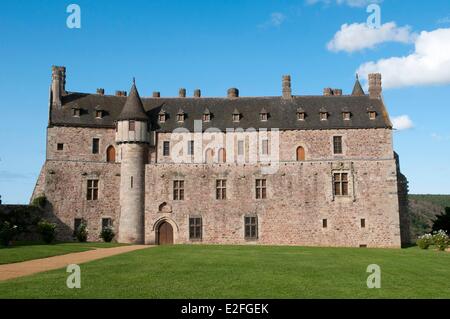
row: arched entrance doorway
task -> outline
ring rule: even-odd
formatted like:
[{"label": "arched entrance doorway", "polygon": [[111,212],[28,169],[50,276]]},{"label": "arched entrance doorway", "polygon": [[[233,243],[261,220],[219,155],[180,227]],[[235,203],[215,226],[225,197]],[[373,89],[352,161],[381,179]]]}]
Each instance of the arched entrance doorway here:
[{"label": "arched entrance doorway", "polygon": [[158,226],[157,237],[157,243],[160,245],[168,245],[173,244],[173,229],[171,225],[167,222],[163,222]]}]

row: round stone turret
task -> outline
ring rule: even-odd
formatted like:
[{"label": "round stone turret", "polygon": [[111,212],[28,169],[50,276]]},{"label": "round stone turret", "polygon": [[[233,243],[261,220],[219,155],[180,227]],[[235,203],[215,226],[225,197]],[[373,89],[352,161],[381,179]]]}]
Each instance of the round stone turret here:
[{"label": "round stone turret", "polygon": [[121,173],[120,196],[120,212],[118,241],[121,243],[129,243],[140,244],[144,243],[144,213],[145,191],[145,160],[148,156],[148,145],[149,141],[148,118],[143,107],[143,105],[134,83],[123,109],[117,120],[116,142],[119,146],[121,151]]}]

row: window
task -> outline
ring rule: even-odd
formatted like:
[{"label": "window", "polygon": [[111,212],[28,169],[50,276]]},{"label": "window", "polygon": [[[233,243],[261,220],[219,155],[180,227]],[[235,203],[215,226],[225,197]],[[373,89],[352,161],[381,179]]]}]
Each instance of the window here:
[{"label": "window", "polygon": [[132,175],[130,178],[130,188],[133,188],[134,184],[134,179]]},{"label": "window", "polygon": [[226,198],[226,180],[224,179],[220,179],[216,180],[216,199],[219,200],[225,200]]},{"label": "window", "polygon": [[200,217],[192,217],[190,218],[189,219],[189,238],[198,240],[202,238],[202,218]]},{"label": "window", "polygon": [[164,141],[163,144],[163,156],[169,156],[170,154],[170,142],[168,141]]},{"label": "window", "polygon": [[362,219],[360,220],[361,228],[365,228],[366,226],[366,220],[364,219]]},{"label": "window", "polygon": [[233,112],[232,116],[233,122],[239,122],[240,120],[240,114],[238,110],[236,108]]},{"label": "window", "polygon": [[268,117],[268,114],[264,112],[265,113],[260,113],[260,120],[263,121],[267,121]]},{"label": "window", "polygon": [[305,119],[305,112],[297,112],[297,120],[302,121],[306,120]]},{"label": "window", "polygon": [[334,136],[333,139],[333,148],[334,154],[341,154],[343,153],[342,146],[342,136]]},{"label": "window", "polygon": [[243,140],[239,140],[238,143],[238,155],[240,156],[244,155],[244,142]]},{"label": "window", "polygon": [[74,221],[74,232],[77,231],[80,226],[83,222],[84,221],[80,218],[75,218]]},{"label": "window", "polygon": [[203,116],[203,121],[206,122],[210,122],[211,116],[209,112],[208,113],[204,113]]},{"label": "window", "polygon": [[87,200],[97,200],[98,198],[98,180],[87,180]]},{"label": "window", "polygon": [[323,219],[322,222],[322,226],[323,228],[327,228],[328,227],[327,220],[328,219]]},{"label": "window", "polygon": [[94,154],[98,154],[99,152],[99,139],[97,138],[93,138],[92,143],[92,153]]},{"label": "window", "polygon": [[268,155],[269,153],[269,142],[267,139],[262,141],[262,154],[264,155]]},{"label": "window", "polygon": [[296,154],[297,161],[304,161],[305,159],[305,151],[303,147],[301,146],[300,145],[297,149]]},{"label": "window", "polygon": [[163,111],[161,111],[158,115],[158,119],[160,123],[164,123],[166,120],[166,113]]},{"label": "window", "polygon": [[224,148],[220,148],[222,149],[219,149],[218,154],[218,162],[221,163],[225,163],[226,161],[226,150]]},{"label": "window", "polygon": [[112,219],[110,218],[102,218],[102,230],[106,228],[108,228],[112,227]]},{"label": "window", "polygon": [[176,180],[174,181],[173,182],[173,199],[176,200],[184,200],[184,181],[182,180]]},{"label": "window", "polygon": [[377,115],[378,114],[374,111],[370,111],[369,114],[370,121],[371,120],[375,120]]},{"label": "window", "polygon": [[343,117],[343,120],[350,120],[351,116],[351,113],[349,112],[344,112],[342,113]]},{"label": "window", "polygon": [[130,120],[129,123],[129,131],[135,131],[135,122],[134,120]]},{"label": "window", "polygon": [[180,110],[177,115],[177,122],[184,122],[185,116],[184,112],[181,110]]},{"label": "window", "polygon": [[194,142],[195,141],[192,140],[188,141],[188,149],[187,151],[188,155],[194,155]]},{"label": "window", "polygon": [[103,116],[103,111],[101,110],[96,110],[96,118],[97,118],[101,119]]},{"label": "window", "polygon": [[81,113],[81,109],[77,108],[73,108],[73,116],[75,117],[79,117]]},{"label": "window", "polygon": [[245,230],[245,239],[257,239],[258,237],[258,232],[257,217],[255,216],[247,216],[244,218]]},{"label": "window", "polygon": [[110,145],[107,149],[106,154],[107,152],[107,162],[110,163],[115,163],[116,158],[116,154],[114,146]]},{"label": "window", "polygon": [[334,173],[333,176],[334,191],[334,195],[339,196],[348,196],[348,173]]},{"label": "window", "polygon": [[57,149],[58,151],[62,151],[64,148],[64,144],[62,143],[58,143],[57,145]]},{"label": "window", "polygon": [[320,120],[324,121],[327,120],[328,116],[328,113],[326,112],[320,112]]},{"label": "window", "polygon": [[267,195],[266,190],[266,179],[257,179],[256,182],[256,199],[265,199]]}]

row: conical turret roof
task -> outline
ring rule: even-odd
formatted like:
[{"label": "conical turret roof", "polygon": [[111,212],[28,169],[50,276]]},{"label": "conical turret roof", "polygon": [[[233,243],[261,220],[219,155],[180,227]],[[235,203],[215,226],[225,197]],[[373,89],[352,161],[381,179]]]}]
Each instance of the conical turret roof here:
[{"label": "conical turret roof", "polygon": [[131,88],[129,96],[128,96],[125,104],[120,114],[117,119],[118,121],[127,120],[147,121],[148,117],[145,112],[142,102],[134,82]]},{"label": "conical turret roof", "polygon": [[365,93],[360,83],[358,75],[357,74],[356,79],[352,93],[352,96],[364,96],[365,94]]}]

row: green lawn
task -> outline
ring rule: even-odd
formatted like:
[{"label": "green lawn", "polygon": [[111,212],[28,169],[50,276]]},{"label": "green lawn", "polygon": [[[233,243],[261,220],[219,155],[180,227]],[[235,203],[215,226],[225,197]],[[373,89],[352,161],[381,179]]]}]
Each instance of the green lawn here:
[{"label": "green lawn", "polygon": [[[63,269],[4,282],[0,282],[0,298],[450,298],[450,254],[445,252],[425,251],[414,248],[399,250],[375,249],[324,248],[246,246],[187,246],[182,245],[151,248],[115,256],[81,265],[81,289],[67,289],[66,284],[67,273]],[[367,276],[366,269],[369,264],[378,264],[381,268],[381,289],[368,289],[366,285]]]},{"label": "green lawn", "polygon": [[3,264],[14,263],[29,260],[65,254],[90,250],[95,248],[112,247],[119,245],[120,244],[108,243],[59,243],[48,245],[38,242],[17,242],[11,247],[6,247],[0,246],[0,265]]}]

